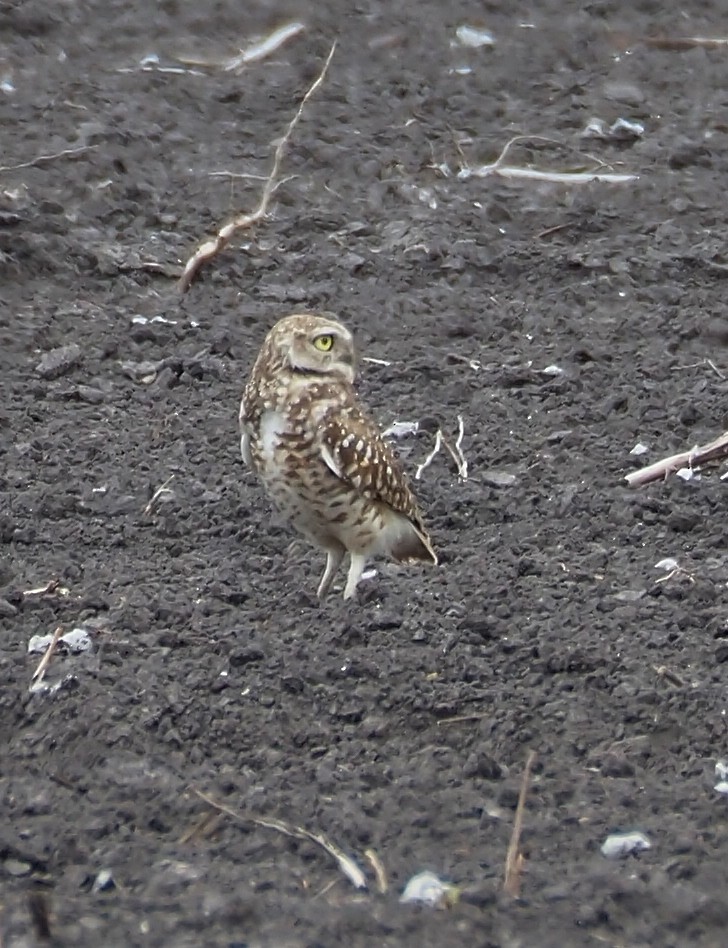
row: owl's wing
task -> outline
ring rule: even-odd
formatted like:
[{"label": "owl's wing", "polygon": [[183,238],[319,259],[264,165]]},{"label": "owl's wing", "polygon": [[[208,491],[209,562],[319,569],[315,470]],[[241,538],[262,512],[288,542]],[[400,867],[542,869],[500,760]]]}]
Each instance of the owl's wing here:
[{"label": "owl's wing", "polygon": [[319,429],[321,458],[331,472],[366,498],[385,504],[409,520],[415,531],[410,543],[403,543],[401,558],[427,558],[437,561],[414,497],[390,447],[372,421],[357,412],[348,412],[324,420]]},{"label": "owl's wing", "polygon": [[241,436],[241,452],[243,461],[246,466],[252,470],[254,466],[250,444],[250,436],[245,430]]}]

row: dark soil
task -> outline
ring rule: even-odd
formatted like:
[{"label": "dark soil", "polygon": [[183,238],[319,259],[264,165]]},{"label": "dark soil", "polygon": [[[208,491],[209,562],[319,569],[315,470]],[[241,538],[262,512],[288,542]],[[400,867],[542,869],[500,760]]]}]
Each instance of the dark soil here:
[{"label": "dark soil", "polygon": [[[55,945],[70,946],[581,946],[719,946],[728,925],[726,798],[713,791],[715,761],[728,754],[725,487],[718,464],[697,479],[627,489],[624,473],[725,431],[728,132],[728,56],[724,49],[662,49],[640,38],[725,34],[724,5],[712,2],[691,18],[678,3],[548,2],[516,7],[438,2],[282,5],[1,0],[0,5],[0,347],[3,368],[0,425],[0,940],[5,948],[36,945],[48,920]],[[319,607],[312,594],[324,561],[273,517],[266,497],[238,458],[237,409],[242,386],[266,330],[289,311],[332,309],[354,330],[366,357],[359,389],[379,421],[435,419],[453,433],[462,414],[471,477],[462,484],[442,453],[416,486],[442,562],[438,569],[380,567],[353,606],[334,596]],[[184,299],[174,289],[181,262],[234,211],[255,208],[262,182],[210,173],[267,174],[273,149],[336,37],[339,43],[329,74],[293,135],[271,216],[208,266]],[[371,888],[359,893],[317,846],[225,816],[188,838],[208,808],[195,787],[237,811],[284,819],[327,835],[365,868]],[[515,144],[508,158],[521,167],[634,171],[637,183],[555,184],[457,176],[458,169],[490,163],[516,134],[552,139]],[[238,75],[218,67],[164,71],[185,54],[221,59],[296,16],[307,30]],[[539,753],[524,818],[522,899],[502,895],[503,868],[523,768],[530,749]],[[59,627],[91,630],[92,652],[53,657],[42,689],[29,690],[40,655],[27,653],[29,639]],[[450,911],[398,902],[407,879],[426,868],[457,884],[462,898]],[[624,860],[607,860],[599,846],[620,828],[646,832],[653,848]],[[643,123],[641,137],[581,138],[593,117]],[[457,27],[479,17],[497,39],[494,48],[466,49],[454,42]],[[403,463],[412,472],[433,446],[428,432],[399,441]],[[375,851],[389,875],[389,892],[379,894],[365,850]]]}]

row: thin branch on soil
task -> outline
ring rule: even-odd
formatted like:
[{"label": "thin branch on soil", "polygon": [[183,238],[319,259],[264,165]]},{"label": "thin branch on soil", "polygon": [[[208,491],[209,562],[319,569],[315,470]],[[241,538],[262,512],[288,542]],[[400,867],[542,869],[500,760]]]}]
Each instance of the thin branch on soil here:
[{"label": "thin branch on soil", "polygon": [[430,465],[441,449],[443,438],[441,430],[439,428],[436,434],[434,447],[424,460],[418,467],[415,473],[415,479],[419,480],[424,472]]},{"label": "thin branch on soil", "polygon": [[526,762],[522,779],[511,838],[506,858],[503,890],[514,899],[520,896],[521,881],[524,859],[520,849],[520,843],[523,825],[523,819],[531,772],[536,759],[536,753],[531,751]]},{"label": "thin branch on soil", "polygon": [[722,381],[726,381],[726,376],[711,359],[705,358],[698,362],[685,365],[677,366],[674,368],[677,370],[684,370],[702,367],[702,366],[706,365],[711,368],[714,372]]},{"label": "thin branch on soil", "polygon": [[155,505],[159,498],[165,494],[172,494],[172,491],[167,487],[175,477],[174,473],[167,478],[167,479],[155,492],[143,510],[143,516],[150,516],[153,510]]},{"label": "thin branch on soil", "polygon": [[454,717],[444,718],[437,721],[437,726],[444,726],[459,723],[482,720],[492,715],[492,712],[483,712],[483,713],[459,715]]},{"label": "thin branch on soil", "polygon": [[458,415],[458,434],[453,446],[439,427],[435,436],[435,442],[432,450],[418,467],[415,473],[415,479],[419,480],[425,470],[429,467],[443,446],[450,455],[456,466],[459,479],[464,482],[468,477],[468,464],[462,450],[462,443],[464,435],[464,422],[462,416]]},{"label": "thin branch on soil", "polygon": [[202,243],[186,263],[178,285],[179,292],[185,293],[203,265],[219,254],[239,231],[246,229],[259,222],[267,215],[271,198],[277,185],[282,160],[284,152],[309,100],[323,83],[336,48],[334,41],[321,71],[304,96],[296,112],[276,146],[271,170],[264,184],[259,205],[252,213],[238,215],[220,228],[215,237]]},{"label": "thin branch on soil", "polygon": [[268,35],[257,39],[233,57],[207,57],[191,54],[176,54],[173,58],[187,66],[196,66],[208,68],[222,68],[227,71],[240,71],[244,66],[261,61],[275,52],[289,40],[305,30],[305,24],[298,22],[292,22],[278,27]]},{"label": "thin branch on soil", "polygon": [[695,48],[716,49],[724,49],[728,44],[728,38],[718,37],[672,37],[663,35],[653,36],[639,36],[620,31],[612,31],[608,34],[614,44],[620,47],[627,47],[640,44],[659,50],[677,52],[684,52]]},{"label": "thin branch on soil", "polygon": [[70,592],[63,587],[60,586],[60,580],[56,578],[53,578],[44,586],[23,591],[23,596],[26,597],[49,594],[57,592],[62,596],[67,596]]},{"label": "thin branch on soil", "polygon": [[595,167],[587,171],[573,171],[561,172],[519,167],[505,164],[505,159],[512,145],[521,141],[537,141],[560,145],[559,141],[539,136],[517,135],[508,141],[494,162],[474,168],[464,165],[458,173],[459,180],[466,180],[472,177],[483,178],[495,175],[509,179],[523,179],[566,184],[578,184],[596,182],[602,182],[620,184],[636,181],[639,176],[631,173],[617,173],[607,169],[611,166],[597,161]]},{"label": "thin branch on soil", "polygon": [[659,479],[666,479],[671,474],[686,467],[690,469],[708,462],[728,457],[728,431],[708,443],[665,458],[631,473],[624,477],[630,487],[638,487]]},{"label": "thin branch on soil", "polygon": [[245,65],[262,60],[274,52],[287,41],[300,33],[305,29],[305,24],[298,22],[293,22],[279,27],[266,37],[251,44],[238,55],[224,64],[225,71],[236,71]]},{"label": "thin branch on soil", "polygon": [[49,664],[56,649],[59,641],[63,633],[63,627],[60,626],[55,629],[51,640],[32,677],[32,682],[38,684],[42,681]]},{"label": "thin branch on soil", "polygon": [[660,577],[655,580],[655,584],[657,585],[666,583],[672,579],[679,576],[685,577],[691,584],[695,584],[695,578],[690,572],[680,566],[676,566],[663,576]]},{"label": "thin branch on soil", "polygon": [[332,879],[318,892],[312,897],[312,901],[315,901],[321,898],[328,893],[332,889],[341,882],[340,876]]},{"label": "thin branch on soil", "polygon": [[662,665],[663,666],[653,666],[654,672],[661,678],[669,682],[675,686],[681,688],[685,687],[686,683],[678,674],[670,669],[666,666]]},{"label": "thin branch on soil", "polygon": [[65,149],[55,153],[40,155],[31,160],[14,165],[0,166],[0,173],[9,172],[25,169],[37,166],[44,163],[58,159],[70,157],[75,157],[97,147],[96,145],[85,145],[73,148]]},{"label": "thin branch on soil", "polygon": [[[246,180],[267,181],[267,176],[252,173],[240,172],[234,172],[227,170],[213,171],[209,172],[209,177],[225,177],[232,180]],[[289,175],[277,181],[271,192],[271,196],[281,187],[300,176],[298,175]]]},{"label": "thin branch on soil", "polygon": [[210,806],[219,811],[226,814],[238,822],[249,823],[274,830],[290,837],[311,841],[323,849],[336,860],[340,869],[356,888],[367,888],[367,882],[364,873],[354,861],[339,847],[322,834],[310,831],[305,828],[279,819],[273,818],[254,816],[239,812],[215,800],[196,788],[192,788],[194,793]]},{"label": "thin branch on soil", "polygon": [[539,240],[575,226],[574,222],[570,221],[549,227],[541,231],[534,235],[534,239]]},{"label": "thin branch on soil", "polygon": [[223,814],[216,811],[203,814],[179,839],[179,844],[185,844],[200,839],[204,839],[210,836],[216,831],[222,820]]},{"label": "thin branch on soil", "polygon": [[720,49],[728,46],[728,38],[693,37],[679,38],[657,37],[646,37],[642,40],[645,44],[654,48],[672,51],[683,51],[698,47],[710,49]]},{"label": "thin branch on soil", "polygon": [[376,878],[378,890],[381,894],[385,894],[388,890],[388,881],[386,871],[382,862],[376,852],[372,849],[367,849],[364,854],[366,858],[371,866]]},{"label": "thin branch on soil", "polygon": [[450,454],[454,461],[458,470],[459,478],[463,481],[467,479],[468,475],[468,468],[467,461],[462,450],[462,443],[464,436],[464,422],[462,416],[458,414],[458,435],[453,448],[444,437],[443,439],[444,445]]}]

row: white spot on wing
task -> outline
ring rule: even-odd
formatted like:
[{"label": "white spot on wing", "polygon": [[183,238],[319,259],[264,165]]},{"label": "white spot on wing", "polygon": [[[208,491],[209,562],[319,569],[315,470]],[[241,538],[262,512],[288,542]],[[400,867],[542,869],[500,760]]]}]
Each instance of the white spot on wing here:
[{"label": "white spot on wing", "polygon": [[321,456],[324,462],[334,475],[341,479],[342,477],[341,470],[332,453],[326,444],[322,444],[320,448]]}]

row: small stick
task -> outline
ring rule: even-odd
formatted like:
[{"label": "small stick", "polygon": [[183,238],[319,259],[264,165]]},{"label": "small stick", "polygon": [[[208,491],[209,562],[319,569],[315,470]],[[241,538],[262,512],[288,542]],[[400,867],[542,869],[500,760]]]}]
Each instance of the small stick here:
[{"label": "small stick", "polygon": [[504,882],[503,887],[504,891],[514,899],[519,898],[521,885],[521,876],[524,862],[524,858],[520,850],[520,842],[522,831],[526,799],[529,787],[531,771],[537,756],[535,752],[531,751],[527,759],[522,779],[511,838],[506,857]]},{"label": "small stick", "polygon": [[268,36],[252,44],[235,57],[226,62],[224,66],[226,71],[237,71],[243,66],[262,60],[275,51],[291,38],[302,32],[305,28],[304,23],[294,22],[285,25],[275,30]]},{"label": "small stick", "polygon": [[155,492],[143,510],[143,516],[150,516],[156,501],[165,493],[172,493],[168,488],[168,486],[174,478],[175,474],[171,474],[167,479]]},{"label": "small stick", "polygon": [[705,365],[711,368],[722,381],[726,381],[726,376],[717,366],[714,361],[708,358],[704,358],[698,362],[677,366],[674,368],[677,370],[687,370],[701,367]]},{"label": "small stick", "polygon": [[709,461],[721,459],[728,456],[728,431],[710,442],[701,446],[696,446],[689,450],[665,458],[631,473],[624,477],[630,487],[638,487],[658,479],[665,479],[671,474],[684,467],[693,467]]},{"label": "small stick", "polygon": [[[52,593],[58,590],[60,585],[60,580],[56,578],[53,578],[44,586],[23,591],[23,597],[41,595]],[[63,591],[61,591],[61,595],[64,595]]]},{"label": "small stick", "polygon": [[725,374],[720,370],[712,360],[708,358],[705,361],[707,365],[711,368],[720,379],[724,381],[726,378]]},{"label": "small stick", "polygon": [[212,259],[222,251],[239,231],[248,228],[267,216],[270,201],[276,187],[283,154],[294,130],[299,121],[308,102],[323,82],[336,49],[334,41],[321,71],[304,96],[295,114],[289,123],[283,135],[276,146],[271,170],[264,184],[259,205],[252,213],[238,215],[219,229],[215,237],[202,243],[186,263],[178,284],[178,289],[182,294],[187,291],[204,263]]},{"label": "small stick", "polygon": [[662,665],[663,666],[653,666],[654,672],[660,677],[677,687],[685,687],[685,681],[675,672],[671,670],[666,666]]},{"label": "small stick", "polygon": [[543,239],[556,233],[574,226],[574,222],[566,222],[561,224],[555,225],[545,229],[534,235],[534,239]]},{"label": "small stick", "polygon": [[473,169],[465,165],[458,174],[459,180],[466,180],[472,177],[481,178],[497,175],[510,179],[527,179],[557,183],[573,184],[588,183],[598,181],[617,183],[627,183],[638,180],[639,175],[627,173],[604,172],[600,169],[610,167],[599,161],[592,171],[580,172],[556,172],[505,165],[505,159],[513,144],[523,141],[542,142],[560,145],[558,141],[540,136],[516,135],[507,142],[494,162]]},{"label": "small stick", "polygon": [[437,430],[433,449],[418,467],[415,473],[415,479],[419,480],[424,472],[430,465],[442,447],[446,449],[455,463],[460,480],[465,481],[468,477],[468,464],[461,447],[464,435],[464,422],[462,416],[458,415],[458,435],[453,447],[440,428]]},{"label": "small stick", "polygon": [[356,888],[367,888],[367,882],[363,872],[350,856],[345,854],[343,850],[322,834],[312,832],[303,827],[275,818],[253,816],[238,812],[231,808],[215,800],[196,788],[192,788],[194,793],[208,805],[242,823],[252,823],[256,825],[275,830],[290,837],[311,841],[323,849],[336,860],[341,870]]},{"label": "small stick", "polygon": [[448,440],[443,437],[443,443],[453,459],[457,468],[459,478],[463,481],[467,480],[468,474],[468,465],[462,450],[462,443],[464,435],[464,422],[462,416],[458,414],[458,435],[454,447],[451,446]]},{"label": "small stick", "polygon": [[422,464],[419,465],[415,473],[415,479],[419,480],[424,472],[430,465],[440,450],[443,442],[443,438],[441,430],[439,428],[436,434],[434,447],[425,459]]},{"label": "small stick", "polygon": [[16,171],[37,166],[43,163],[65,157],[75,157],[99,146],[84,146],[66,149],[50,154],[40,155],[31,160],[14,165],[0,166],[0,173]]},{"label": "small stick", "polygon": [[42,680],[60,639],[63,633],[63,628],[60,626],[55,629],[51,640],[45,652],[32,677],[32,681],[39,684]]},{"label": "small stick", "polygon": [[437,721],[437,726],[444,726],[458,723],[482,720],[492,715],[492,712],[485,712],[481,713],[465,714],[441,719]]},{"label": "small stick", "polygon": [[337,877],[332,879],[318,892],[312,897],[312,902],[320,898],[321,898],[337,885],[341,882],[340,878]]},{"label": "small stick", "polygon": [[220,823],[223,815],[219,812],[209,812],[202,815],[179,839],[179,844],[184,844],[211,836],[215,831]]},{"label": "small stick", "polygon": [[371,866],[374,872],[376,878],[378,889],[381,894],[385,894],[388,890],[388,881],[386,871],[376,852],[372,849],[367,849],[364,854]]}]

